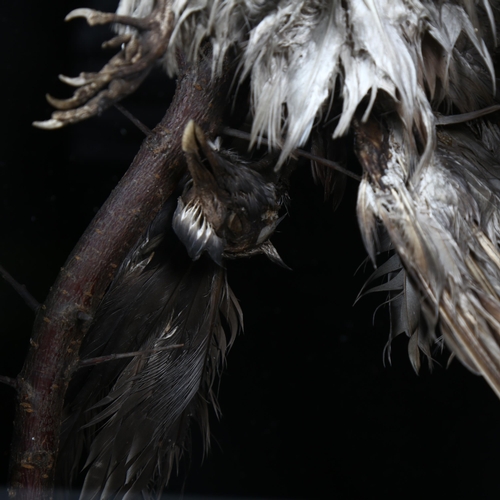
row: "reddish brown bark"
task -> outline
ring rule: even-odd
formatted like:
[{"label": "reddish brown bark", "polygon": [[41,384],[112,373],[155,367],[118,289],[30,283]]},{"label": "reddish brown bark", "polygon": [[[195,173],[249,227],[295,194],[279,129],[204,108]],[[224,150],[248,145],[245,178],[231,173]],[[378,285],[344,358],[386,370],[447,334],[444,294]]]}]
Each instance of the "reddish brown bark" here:
[{"label": "reddish brown bark", "polygon": [[24,499],[50,498],[53,485],[55,464],[57,457],[60,425],[65,393],[73,371],[77,365],[79,347],[98,305],[123,258],[132,245],[143,232],[172,192],[185,167],[181,146],[182,133],[188,120],[193,118],[210,136],[220,127],[233,72],[227,69],[219,79],[211,79],[210,65],[204,62],[195,67],[187,68],[179,81],[174,99],[164,118],[145,141],[129,169],[85,232],[62,269],[35,321],[30,350],[19,378],[18,404],[12,455],[12,472],[11,495]]}]

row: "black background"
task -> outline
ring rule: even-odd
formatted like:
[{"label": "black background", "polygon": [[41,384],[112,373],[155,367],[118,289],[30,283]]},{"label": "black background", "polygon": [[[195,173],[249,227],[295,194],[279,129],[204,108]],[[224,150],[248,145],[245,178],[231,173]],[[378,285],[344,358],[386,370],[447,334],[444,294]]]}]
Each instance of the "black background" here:
[{"label": "black background", "polygon": [[[292,272],[284,270],[259,257],[230,267],[230,279],[245,314],[245,330],[232,348],[220,387],[221,422],[213,421],[213,448],[202,465],[197,445],[185,487],[188,494],[267,498],[419,498],[426,497],[499,498],[500,490],[498,450],[500,443],[500,403],[483,380],[469,373],[455,361],[448,370],[438,366],[431,376],[426,368],[418,378],[412,371],[406,352],[407,340],[401,337],[393,344],[393,366],[384,366],[382,354],[389,327],[385,310],[378,311],[373,324],[373,312],[384,297],[368,298],[352,305],[371,268],[357,270],[365,257],[355,218],[356,183],[350,180],[342,206],[334,213],[312,182],[306,168],[295,174],[289,214],[272,240]],[[64,16],[73,8],[85,6],[114,11],[116,1],[9,2],[0,10],[1,71],[0,158],[0,262],[42,302],[72,247],[134,157],[143,138],[114,108],[82,124],[51,132],[31,128],[31,121],[50,118],[51,107],[43,100],[46,91],[58,97],[70,96],[70,90],[57,81],[57,73],[75,76],[81,71],[99,70],[109,54],[100,50],[100,43],[110,35],[107,28],[90,28],[81,20],[63,23]],[[28,345],[33,315],[8,285],[0,282],[0,373],[14,377],[19,371]],[[123,104],[151,128],[163,117],[174,85],[158,68],[136,94]],[[5,484],[15,402],[14,390],[1,386],[0,480]]]}]

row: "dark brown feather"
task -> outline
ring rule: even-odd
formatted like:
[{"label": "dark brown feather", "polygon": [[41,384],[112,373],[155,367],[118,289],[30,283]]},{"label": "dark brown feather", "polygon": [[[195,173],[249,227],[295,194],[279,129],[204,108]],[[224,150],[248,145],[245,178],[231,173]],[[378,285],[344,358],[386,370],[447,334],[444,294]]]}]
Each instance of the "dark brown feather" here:
[{"label": "dark brown feather", "polygon": [[[218,368],[242,321],[241,312],[226,282],[225,271],[206,255],[193,263],[171,229],[171,220],[176,201],[175,195],[158,216],[145,238],[131,253],[123,265],[105,298],[81,352],[82,358],[138,350],[160,349],[170,345],[183,344],[181,348],[135,357],[130,361],[113,361],[89,368],[75,378],[68,394],[67,415],[62,438],[62,467],[80,463],[74,453],[81,452],[85,439],[91,439],[90,452],[85,466],[86,475],[82,498],[123,498],[127,494],[145,493],[158,494],[162,490],[187,447],[190,421],[196,420],[200,425],[206,447],[210,439],[207,404],[216,404],[212,387]],[[230,336],[228,340],[222,324],[227,325]]]}]

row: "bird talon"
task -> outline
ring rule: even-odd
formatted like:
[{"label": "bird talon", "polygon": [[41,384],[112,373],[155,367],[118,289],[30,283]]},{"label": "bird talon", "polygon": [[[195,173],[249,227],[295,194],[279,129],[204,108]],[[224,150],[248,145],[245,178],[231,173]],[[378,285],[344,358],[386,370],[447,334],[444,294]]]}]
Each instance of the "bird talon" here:
[{"label": "bird talon", "polygon": [[64,110],[71,109],[75,100],[75,96],[72,97],[68,99],[58,99],[53,97],[49,94],[46,94],[46,99],[50,105],[59,110]]},{"label": "bird talon", "polygon": [[110,49],[118,48],[124,44],[128,44],[131,42],[132,36],[129,32],[125,34],[121,34],[114,37],[113,38],[102,43],[101,48],[105,50]]},{"label": "bird talon", "polygon": [[69,12],[66,16],[64,20],[68,22],[77,18],[82,17],[87,18],[92,11],[92,9],[84,8],[78,8]]},{"label": "bird talon", "polygon": [[34,127],[45,130],[55,130],[61,128],[65,125],[65,123],[59,120],[52,118],[51,119],[43,121],[34,121],[32,124]]},{"label": "bird talon", "polygon": [[91,26],[106,24],[113,22],[116,15],[111,13],[107,13],[87,8],[77,8],[66,15],[65,20],[67,22],[79,18],[85,18],[90,27]]},{"label": "bird talon", "polygon": [[70,86],[75,87],[80,87],[86,84],[87,82],[86,78],[81,74],[77,77],[70,77],[60,74],[58,77],[60,81]]},{"label": "bird talon", "polygon": [[[70,99],[58,99],[47,95],[47,101],[60,112],[54,112],[50,120],[35,123],[37,127],[53,129],[83,120],[101,112],[136,90],[147,75],[153,65],[166,52],[172,31],[174,18],[169,5],[165,0],[159,0],[153,10],[148,16],[141,18],[102,12],[86,8],[74,9],[64,19],[68,21],[78,18],[85,18],[90,26],[114,23],[136,29],[138,33],[122,33],[103,43],[102,48],[121,48],[98,73],[82,73],[77,77],[73,78],[62,75],[59,76],[60,80],[69,85],[78,88]],[[159,17],[164,22],[158,22]]]},{"label": "bird talon", "polygon": [[147,30],[152,28],[152,16],[148,16],[144,18],[138,18],[130,16],[119,15],[114,13],[109,13],[87,8],[79,8],[73,10],[65,17],[65,21],[70,21],[79,18],[84,18],[87,22],[89,26],[103,25],[107,24],[116,23],[135,28],[139,30]]}]

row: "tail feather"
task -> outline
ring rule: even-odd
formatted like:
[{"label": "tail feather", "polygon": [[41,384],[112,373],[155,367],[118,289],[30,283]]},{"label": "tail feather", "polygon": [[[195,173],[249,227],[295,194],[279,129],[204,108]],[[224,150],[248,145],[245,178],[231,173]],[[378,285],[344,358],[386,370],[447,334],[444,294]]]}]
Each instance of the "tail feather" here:
[{"label": "tail feather", "polygon": [[[216,401],[212,388],[219,366],[242,323],[241,311],[226,281],[225,271],[205,255],[193,263],[171,229],[171,219],[177,198],[173,198],[158,217],[145,238],[133,251],[122,267],[103,302],[95,328],[90,331],[81,356],[100,356],[108,353],[151,350],[152,354],[135,356],[131,361],[113,361],[99,365],[76,377],[70,389],[67,410],[68,414],[63,433],[63,447],[70,453],[76,441],[84,438],[79,428],[84,427],[88,436],[93,436],[86,465],[86,476],[81,498],[120,498],[148,491],[152,494],[161,492],[187,447],[190,420],[198,420],[206,447],[210,441],[207,405]],[[163,348],[178,344],[184,347],[169,350]],[[96,392],[96,387],[103,388],[102,393]],[[226,338],[225,327],[231,336]]]}]

